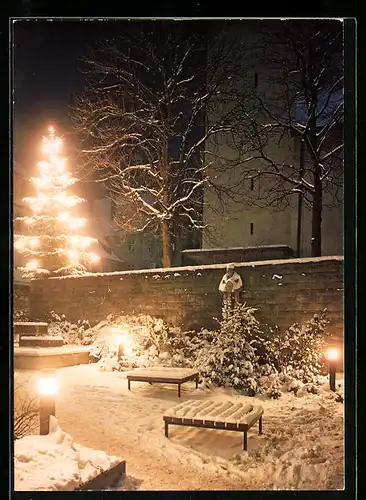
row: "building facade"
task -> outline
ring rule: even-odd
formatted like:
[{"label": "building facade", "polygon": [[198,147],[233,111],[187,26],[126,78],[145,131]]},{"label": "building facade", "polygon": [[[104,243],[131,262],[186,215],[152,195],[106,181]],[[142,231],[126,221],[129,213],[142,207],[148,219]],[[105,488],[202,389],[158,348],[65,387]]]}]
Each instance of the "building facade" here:
[{"label": "building facade", "polygon": [[[87,216],[91,222],[90,227],[91,236],[97,238],[99,243],[99,251],[105,255],[104,261],[108,260],[108,255],[113,257],[113,263],[108,264],[112,271],[122,270],[145,269],[161,267],[161,246],[159,238],[156,235],[144,232],[140,233],[131,233],[118,229],[113,220],[114,209],[110,199],[105,196],[89,202],[89,212]],[[103,267],[106,272],[106,262],[99,267]]]},{"label": "building facade", "polygon": [[[312,223],[311,205],[294,189],[292,194],[281,197],[281,187],[277,189],[278,202],[269,205],[266,195],[274,191],[272,178],[254,174],[263,170],[265,163],[253,144],[252,150],[237,150],[228,136],[224,134],[217,140],[209,142],[206,149],[213,153],[207,159],[213,166],[211,173],[216,184],[224,190],[230,186],[241,186],[241,198],[237,196],[235,200],[229,197],[222,199],[217,193],[217,189],[206,188],[204,195],[203,221],[208,229],[204,231],[202,249],[216,248],[249,247],[279,245],[290,247],[294,252],[295,256],[306,257],[311,255],[312,237],[311,229]],[[243,40],[246,66],[245,77],[240,84],[247,87],[247,105],[251,98],[253,110],[258,102],[266,103],[275,116],[280,116],[279,111],[286,106],[278,97],[284,95],[276,76],[274,67],[267,64],[267,60],[261,56],[258,29],[258,23],[243,23],[241,32],[236,32],[236,40]],[[343,179],[343,159],[341,153],[333,162],[330,182],[324,183],[322,206],[322,255],[343,255],[343,192],[338,183],[332,184],[332,178]],[[276,165],[287,165],[295,171],[301,171],[300,161],[308,173],[309,182],[312,182],[311,169],[306,169],[311,155],[301,157],[300,138],[292,133],[282,134],[274,132],[272,136],[267,135],[264,147],[265,155]],[[222,112],[225,105],[219,104],[208,120],[213,119]],[[263,125],[272,122],[265,112],[257,121]],[[336,130],[328,141],[337,140],[342,131]],[[296,118],[301,124],[306,120],[301,117],[295,108]],[[245,174],[246,170],[254,173],[253,177]],[[343,94],[338,93],[337,97],[343,100]],[[243,130],[243,138],[247,131]],[[245,160],[252,157],[250,161]]]}]

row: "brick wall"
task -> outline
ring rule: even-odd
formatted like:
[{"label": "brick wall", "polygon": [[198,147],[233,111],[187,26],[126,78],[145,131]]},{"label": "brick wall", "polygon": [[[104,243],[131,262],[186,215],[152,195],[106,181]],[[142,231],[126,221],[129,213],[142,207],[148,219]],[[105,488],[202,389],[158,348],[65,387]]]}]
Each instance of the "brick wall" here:
[{"label": "brick wall", "polygon": [[[89,275],[80,277],[68,277],[33,280],[30,301],[32,320],[44,320],[47,311],[54,310],[60,314],[64,313],[69,320],[88,319],[93,324],[105,318],[109,313],[142,313],[161,317],[169,322],[190,329],[197,329],[202,326],[211,327],[216,324],[212,318],[220,316],[221,302],[218,285],[225,270],[225,265],[218,264],[208,266],[175,268],[168,270],[148,270]],[[327,307],[331,321],[330,328],[338,338],[343,338],[343,257],[322,257],[320,258],[296,259],[243,263],[237,264],[237,270],[243,278],[245,291],[242,298],[249,304],[259,308],[258,317],[281,327],[288,327],[291,323],[308,319],[315,313]]]}]

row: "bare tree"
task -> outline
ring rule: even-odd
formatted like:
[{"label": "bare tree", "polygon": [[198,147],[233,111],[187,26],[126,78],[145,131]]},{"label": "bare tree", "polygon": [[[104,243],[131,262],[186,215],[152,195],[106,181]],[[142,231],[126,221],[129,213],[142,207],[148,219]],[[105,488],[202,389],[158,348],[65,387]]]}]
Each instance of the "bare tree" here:
[{"label": "bare tree", "polygon": [[[255,30],[255,47],[250,48],[247,42],[247,53],[254,52],[260,73],[253,73],[254,80],[251,86],[227,90],[227,98],[236,102],[236,125],[233,129],[234,133],[228,141],[237,155],[231,166],[237,170],[240,164],[240,178],[235,180],[235,185],[226,187],[233,199],[250,201],[250,185],[260,179],[261,189],[252,200],[252,204],[261,206],[268,205],[280,210],[289,204],[295,193],[311,208],[312,217],[311,256],[321,256],[322,212],[325,205],[324,193],[329,193],[333,202],[338,202],[343,182],[343,57],[343,38],[342,23],[338,21],[283,21],[278,23],[269,22]],[[283,151],[295,140],[299,146],[296,157],[293,148],[285,158]]]},{"label": "bare tree", "polygon": [[217,44],[214,58],[207,62],[205,37],[198,27],[195,35],[188,33],[183,23],[160,23],[144,23],[140,32],[133,32],[101,42],[85,58],[86,90],[75,101],[72,116],[78,135],[82,140],[80,166],[89,177],[104,184],[116,209],[114,218],[120,228],[133,232],[153,232],[161,236],[163,267],[170,267],[179,236],[204,229],[202,218],[203,188],[209,179],[210,153],[205,150],[206,141],[212,136],[230,128],[231,110],[210,124],[206,122],[205,115],[226,75],[224,62],[228,60],[229,47]]},{"label": "bare tree", "polygon": [[14,440],[19,439],[29,434],[34,431],[38,423],[39,409],[39,402],[38,397],[29,392],[29,387],[27,382],[22,382],[15,380],[14,385]]}]

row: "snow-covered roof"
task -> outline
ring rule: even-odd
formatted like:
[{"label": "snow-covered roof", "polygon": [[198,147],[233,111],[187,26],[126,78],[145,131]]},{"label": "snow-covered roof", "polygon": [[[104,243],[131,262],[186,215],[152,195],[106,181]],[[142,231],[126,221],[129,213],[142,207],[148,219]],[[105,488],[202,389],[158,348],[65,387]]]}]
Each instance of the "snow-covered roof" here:
[{"label": "snow-covered roof", "polygon": [[112,249],[110,249],[110,252],[106,251],[104,247],[110,248],[106,241],[102,239],[98,239],[98,243],[96,245],[97,247],[96,252],[102,260],[103,259],[108,259],[120,262],[124,262],[114,253]]},{"label": "snow-covered roof", "polygon": [[[121,262],[123,262],[115,253],[107,242],[105,237],[116,233],[116,229],[109,220],[104,217],[94,217],[89,221],[91,222],[88,227],[88,231],[90,236],[97,239],[99,243],[98,246],[98,255],[103,259],[109,259]],[[110,252],[107,252],[104,247],[110,248]]]}]

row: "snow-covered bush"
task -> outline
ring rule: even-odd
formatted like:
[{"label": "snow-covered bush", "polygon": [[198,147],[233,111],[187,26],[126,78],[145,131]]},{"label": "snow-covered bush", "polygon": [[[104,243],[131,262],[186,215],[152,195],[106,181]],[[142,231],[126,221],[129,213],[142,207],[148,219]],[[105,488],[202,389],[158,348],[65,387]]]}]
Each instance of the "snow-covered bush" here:
[{"label": "snow-covered bush", "polygon": [[211,332],[203,330],[194,336],[190,334],[180,337],[186,343],[180,350],[200,372],[205,380],[210,384],[232,387],[243,390],[248,394],[262,393],[272,398],[280,397],[282,391],[292,391],[301,395],[301,391],[317,393],[317,376],[321,373],[323,353],[327,336],[326,327],[327,322],[325,310],[302,325],[295,324],[281,334],[277,327],[259,323],[255,316],[256,310],[243,304],[224,314],[217,331]]},{"label": "snow-covered bush", "polygon": [[[91,360],[99,363],[99,369],[107,371],[121,371],[135,367],[170,366],[188,366],[189,362],[182,354],[180,348],[184,344],[182,330],[165,323],[162,319],[140,314],[141,315],[126,315],[118,316],[109,315],[106,320],[93,327],[95,338],[90,356]],[[128,354],[119,356],[117,335],[127,335],[129,339],[129,347]]]},{"label": "snow-covered bush", "polygon": [[29,321],[29,319],[27,311],[24,309],[20,309],[16,308],[18,309],[14,309],[13,314],[13,322],[24,322]]},{"label": "snow-covered bush", "polygon": [[120,325],[129,328],[130,332],[134,339],[134,344],[143,352],[154,346],[158,355],[164,352],[171,352],[171,342],[172,338],[180,334],[180,329],[172,326],[166,323],[160,318],[153,317],[149,315],[138,314],[140,315],[126,315],[115,317],[109,316],[108,318],[110,322],[117,326]]},{"label": "snow-covered bush", "polygon": [[27,381],[21,382],[15,375],[14,382],[14,417],[13,421],[14,435],[14,441],[32,433],[36,428],[38,422],[39,408],[39,402],[38,398],[31,390]]},{"label": "snow-covered bush", "polygon": [[326,328],[328,321],[325,310],[320,314],[314,314],[313,317],[302,325],[295,323],[282,333],[273,337],[273,362],[277,370],[288,374],[294,378],[303,381],[304,383],[313,382],[314,378],[322,372],[324,351],[328,335]]},{"label": "snow-covered bush", "polygon": [[64,314],[59,315],[54,311],[50,311],[48,319],[48,335],[61,336],[63,339],[65,344],[88,345],[92,344],[96,337],[94,330],[90,326],[88,320],[78,320],[76,324],[69,322]]},{"label": "snow-covered bush", "polygon": [[194,363],[207,382],[220,386],[226,386],[245,391],[248,395],[254,395],[257,391],[256,371],[258,364],[258,358],[254,344],[259,342],[261,338],[261,331],[260,324],[254,315],[255,309],[243,305],[238,305],[228,314],[224,315],[217,332],[201,331],[198,336],[201,344]]}]

